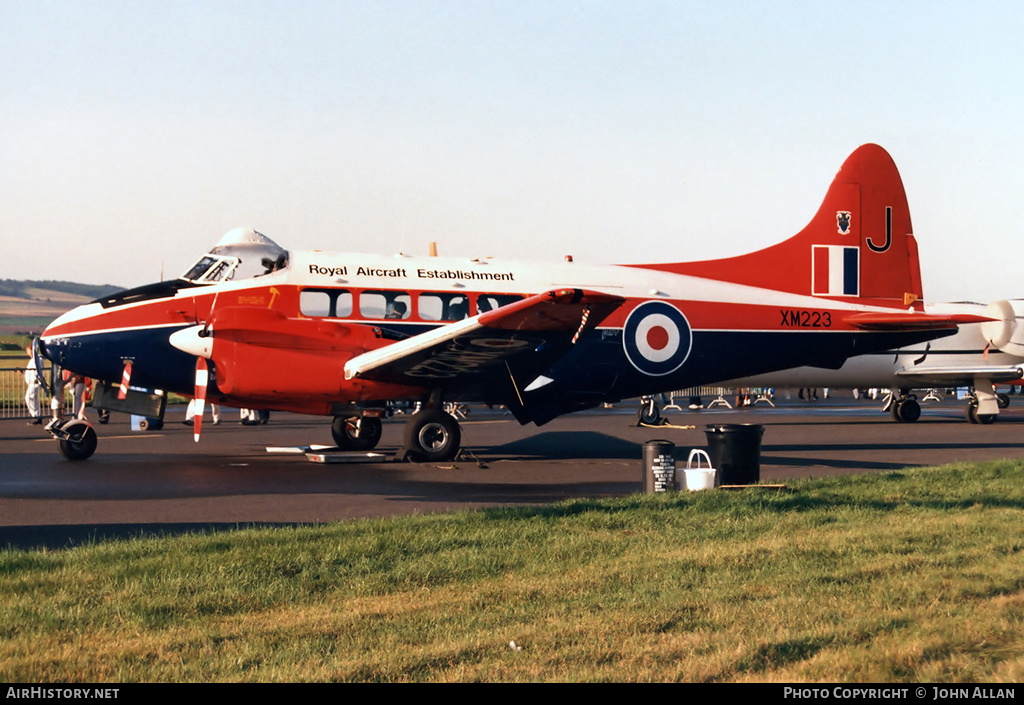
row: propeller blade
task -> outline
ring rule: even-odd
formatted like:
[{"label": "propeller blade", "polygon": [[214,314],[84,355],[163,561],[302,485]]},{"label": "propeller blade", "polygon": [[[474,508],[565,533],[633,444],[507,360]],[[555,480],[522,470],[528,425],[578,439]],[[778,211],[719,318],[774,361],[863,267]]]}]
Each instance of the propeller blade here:
[{"label": "propeller blade", "polygon": [[205,400],[208,381],[208,368],[206,358],[199,357],[197,360],[195,380],[195,400],[193,421],[194,427],[194,438],[195,442],[199,442],[202,421],[205,405]]}]

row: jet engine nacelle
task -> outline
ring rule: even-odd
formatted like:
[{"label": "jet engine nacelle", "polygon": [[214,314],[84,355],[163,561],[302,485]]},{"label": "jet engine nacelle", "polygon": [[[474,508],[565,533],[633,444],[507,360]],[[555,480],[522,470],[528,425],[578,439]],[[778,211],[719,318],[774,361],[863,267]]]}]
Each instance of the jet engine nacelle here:
[{"label": "jet engine nacelle", "polygon": [[984,322],[981,326],[982,334],[987,342],[995,348],[1012,355],[1024,357],[1024,300],[1002,300],[991,303],[985,310],[984,315],[994,320]]}]

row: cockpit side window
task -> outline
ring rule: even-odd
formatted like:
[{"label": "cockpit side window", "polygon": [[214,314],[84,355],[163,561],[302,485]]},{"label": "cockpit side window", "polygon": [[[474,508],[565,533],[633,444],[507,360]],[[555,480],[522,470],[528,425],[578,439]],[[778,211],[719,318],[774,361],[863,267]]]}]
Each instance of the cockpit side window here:
[{"label": "cockpit side window", "polygon": [[288,252],[281,252],[276,258],[270,257],[263,257],[260,263],[264,271],[259,275],[268,274],[286,267],[288,263]]}]

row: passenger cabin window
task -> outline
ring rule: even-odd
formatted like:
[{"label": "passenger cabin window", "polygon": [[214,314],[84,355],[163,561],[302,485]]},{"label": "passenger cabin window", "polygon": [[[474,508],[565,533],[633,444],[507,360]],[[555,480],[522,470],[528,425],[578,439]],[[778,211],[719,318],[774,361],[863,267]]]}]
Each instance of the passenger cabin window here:
[{"label": "passenger cabin window", "polygon": [[359,297],[359,310],[361,317],[369,319],[378,319],[401,320],[409,318],[411,314],[411,298],[408,293],[396,291],[363,291]]},{"label": "passenger cabin window", "polygon": [[418,296],[418,312],[420,319],[428,321],[456,321],[468,318],[470,314],[468,297],[464,294],[458,293],[423,293]]},{"label": "passenger cabin window", "polygon": [[305,289],[300,294],[300,314],[309,317],[346,318],[353,314],[353,296],[350,291],[338,289]]},{"label": "passenger cabin window", "polygon": [[523,299],[523,297],[518,295],[498,294],[480,294],[477,298],[477,313],[482,313],[496,309]]}]

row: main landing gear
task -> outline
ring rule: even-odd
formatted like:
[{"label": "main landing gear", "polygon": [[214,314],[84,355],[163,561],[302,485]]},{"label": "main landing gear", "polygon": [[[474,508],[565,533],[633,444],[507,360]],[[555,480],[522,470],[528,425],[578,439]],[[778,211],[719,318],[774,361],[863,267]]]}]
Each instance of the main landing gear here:
[{"label": "main landing gear", "polygon": [[[995,393],[990,384],[986,385],[979,384],[977,388],[973,389],[967,398],[967,406],[965,412],[966,420],[973,424],[992,424],[998,416],[998,410],[1009,407],[1009,396]],[[883,410],[888,410],[896,422],[909,423],[917,421],[921,415],[921,407],[915,396],[906,390],[893,390]]]},{"label": "main landing gear", "polygon": [[1009,396],[1003,393],[995,393],[995,406],[992,405],[991,399],[989,399],[986,408],[990,410],[994,410],[994,413],[981,413],[980,409],[986,404],[986,399],[983,391],[980,395],[976,389],[968,398],[968,402],[965,413],[966,419],[973,424],[993,424],[998,415],[998,409],[1006,409],[1010,404],[1010,400]]},{"label": "main landing gear", "polygon": [[404,444],[407,456],[412,460],[432,462],[453,460],[459,453],[461,442],[461,430],[457,421],[449,414],[439,409],[428,408],[417,412],[410,418],[405,427]]},{"label": "main landing gear", "polygon": [[[413,414],[406,423],[404,435],[404,450],[400,457],[416,461],[435,462],[453,460],[458,454],[461,447],[461,430],[457,421],[449,414],[438,408],[425,408]],[[382,424],[380,416],[354,414],[346,416],[336,416],[332,424],[332,436],[339,449],[350,451],[369,451],[376,447],[382,435]]]},{"label": "main landing gear", "polygon": [[975,398],[969,398],[965,413],[965,417],[971,424],[992,424],[996,420],[997,414],[984,414],[979,412],[979,401]]},{"label": "main landing gear", "polygon": [[339,449],[351,451],[369,451],[376,447],[382,435],[382,423],[379,416],[359,415],[351,416],[336,416],[332,424],[332,436]]},{"label": "main landing gear", "polygon": [[890,413],[895,421],[902,423],[912,423],[917,421],[921,415],[921,409],[920,404],[917,400],[915,395],[908,394],[901,389],[899,396],[893,395],[888,403]]}]

